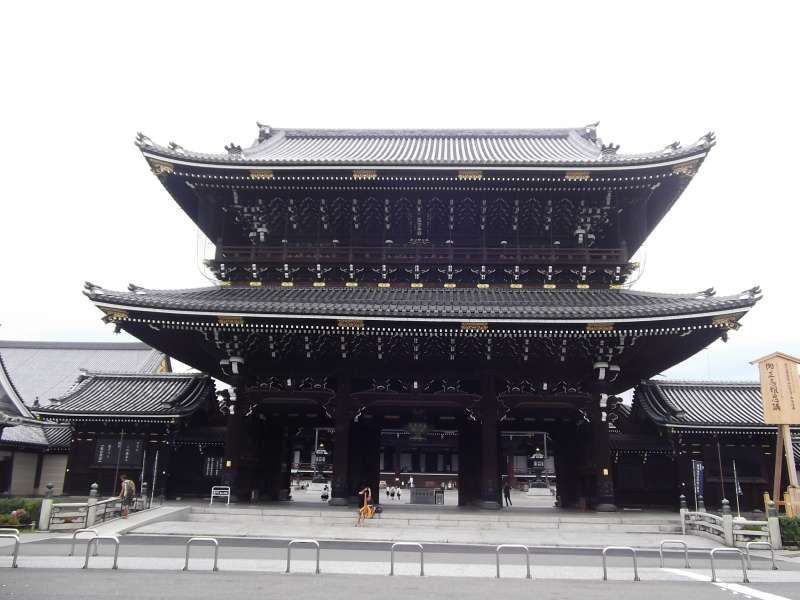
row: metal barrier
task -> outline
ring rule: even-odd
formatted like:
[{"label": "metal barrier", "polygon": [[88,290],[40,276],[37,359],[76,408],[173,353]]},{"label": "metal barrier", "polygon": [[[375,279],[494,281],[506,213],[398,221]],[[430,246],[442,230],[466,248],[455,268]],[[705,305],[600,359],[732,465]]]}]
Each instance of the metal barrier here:
[{"label": "metal barrier", "polygon": [[218,571],[218,563],[219,543],[217,539],[209,537],[192,537],[186,543],[186,547],[185,564],[182,570],[184,571],[188,571],[191,544],[195,543],[204,542],[208,542],[214,545],[214,562],[212,571]]},{"label": "metal barrier", "polygon": [[500,551],[503,549],[521,549],[525,551],[526,561],[526,579],[532,579],[530,560],[530,550],[528,546],[515,544],[503,544],[496,547],[496,578],[500,578]]},{"label": "metal barrier", "polygon": [[14,539],[14,548],[12,556],[12,568],[17,568],[17,562],[19,551],[20,542],[19,535],[13,534],[0,534],[0,539]]},{"label": "metal barrier", "polygon": [[418,548],[420,553],[420,576],[424,576],[424,549],[422,544],[411,542],[397,542],[392,544],[390,558],[390,576],[394,575],[394,557],[395,549],[401,546]]},{"label": "metal barrier", "polygon": [[602,551],[603,573],[603,580],[607,581],[607,571],[606,556],[608,551],[613,550],[619,550],[630,551],[633,557],[634,577],[634,581],[641,581],[638,575],[637,554],[635,549],[631,547],[617,546],[604,547]]},{"label": "metal barrier", "polygon": [[660,567],[663,568],[664,566],[664,557],[663,550],[664,546],[668,544],[675,545],[679,545],[683,546],[684,552],[685,564],[685,568],[690,568],[688,553],[688,546],[686,542],[682,540],[662,540],[659,547]]},{"label": "metal barrier", "polygon": [[747,565],[748,570],[752,570],[752,565],[751,560],[750,549],[757,546],[769,548],[771,555],[772,570],[778,570],[775,560],[774,550],[770,542],[762,541],[752,541],[746,543],[746,551],[745,549]]},{"label": "metal barrier", "polygon": [[[73,556],[74,554],[75,545],[78,535],[84,533],[89,533],[93,534],[93,539],[99,536],[99,535],[96,529],[78,529],[73,532],[71,548],[68,556]],[[95,556],[97,556],[99,543],[95,548]]]},{"label": "metal barrier", "polygon": [[320,575],[320,546],[318,541],[311,539],[292,539],[287,546],[287,556],[286,573],[290,573],[291,549],[294,544],[310,544],[316,547],[316,568],[315,573]]},{"label": "metal barrier", "polygon": [[114,559],[112,569],[117,571],[118,567],[118,559],[120,543],[119,538],[113,535],[106,536],[95,536],[88,541],[85,556],[85,561],[82,569],[88,569],[90,554],[90,550],[93,544],[94,544],[96,550],[94,555],[97,556],[97,548],[101,539],[106,540],[113,541],[115,546],[114,555]]},{"label": "metal barrier", "polygon": [[19,529],[15,528],[7,527],[2,527],[4,528],[0,528],[0,534],[11,534],[19,536],[21,534],[20,533]]},{"label": "metal barrier", "polygon": [[717,582],[715,568],[714,557],[716,553],[735,553],[739,555],[741,561],[741,565],[743,576],[743,583],[749,583],[749,578],[748,580],[745,561],[745,557],[741,550],[736,548],[722,547],[711,549],[710,554],[712,577],[710,582]]},{"label": "metal barrier", "polygon": [[211,490],[210,501],[209,505],[213,505],[214,498],[226,498],[226,504],[229,505],[230,503],[231,489],[229,486],[212,486]]}]

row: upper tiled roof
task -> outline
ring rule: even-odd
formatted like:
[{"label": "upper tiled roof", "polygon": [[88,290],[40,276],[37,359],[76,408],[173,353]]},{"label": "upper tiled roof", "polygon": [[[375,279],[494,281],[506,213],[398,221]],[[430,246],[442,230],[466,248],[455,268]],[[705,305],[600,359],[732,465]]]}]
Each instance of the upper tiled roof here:
[{"label": "upper tiled roof", "polygon": [[213,383],[208,376],[190,373],[144,374],[117,374],[87,373],[81,377],[73,389],[67,394],[53,401],[50,406],[37,412],[42,416],[59,419],[83,416],[106,416],[115,418],[132,417],[171,417],[191,414],[213,395]]},{"label": "upper tiled roof", "polygon": [[716,297],[700,294],[688,295],[660,294],[626,290],[505,289],[379,288],[271,288],[230,288],[216,287],[176,290],[154,290],[138,289],[134,292],[119,292],[93,287],[86,294],[99,305],[167,311],[185,311],[190,313],[235,314],[297,318],[316,316],[373,319],[456,321],[464,319],[579,322],[589,320],[639,320],[648,318],[689,316],[707,313],[745,311],[755,304],[759,297],[751,293],[725,297]]},{"label": "upper tiled roof", "polygon": [[694,155],[704,155],[714,142],[712,133],[703,137],[694,145],[683,147],[670,146],[656,152],[636,154],[618,154],[615,146],[605,146],[597,136],[595,125],[579,128],[551,129],[457,130],[378,130],[276,129],[261,125],[257,142],[247,149],[229,145],[227,154],[209,154],[188,151],[172,143],[166,147],[155,144],[145,136],[137,137],[137,143],[145,154],[199,162],[280,165],[316,165],[483,166],[589,165],[620,165],[668,161]]},{"label": "upper tiled roof", "polygon": [[46,405],[49,399],[63,395],[72,387],[80,374],[81,370],[109,372],[132,372],[153,373],[159,370],[165,355],[142,343],[101,343],[0,341],[0,352],[9,375],[24,402],[32,407],[37,398],[42,405]]},{"label": "upper tiled roof", "polygon": [[660,425],[681,426],[688,428],[710,426],[742,428],[763,427],[775,427],[764,425],[764,419],[760,387],[759,382],[722,382],[666,381],[651,380],[640,385],[635,389],[634,403],[638,405],[651,420]]}]

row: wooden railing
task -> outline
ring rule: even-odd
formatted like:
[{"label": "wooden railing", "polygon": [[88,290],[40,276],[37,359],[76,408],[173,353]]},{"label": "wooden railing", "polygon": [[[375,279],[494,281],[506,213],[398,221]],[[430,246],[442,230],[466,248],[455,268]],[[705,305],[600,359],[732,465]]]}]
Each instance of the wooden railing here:
[{"label": "wooden railing", "polygon": [[517,247],[495,248],[472,248],[417,246],[371,246],[363,247],[341,246],[310,246],[224,246],[219,249],[215,259],[216,263],[272,263],[347,264],[353,263],[368,264],[418,264],[422,265],[461,264],[497,264],[520,265],[530,264],[621,265],[629,261],[625,248],[596,249],[592,248],[529,248]]}]

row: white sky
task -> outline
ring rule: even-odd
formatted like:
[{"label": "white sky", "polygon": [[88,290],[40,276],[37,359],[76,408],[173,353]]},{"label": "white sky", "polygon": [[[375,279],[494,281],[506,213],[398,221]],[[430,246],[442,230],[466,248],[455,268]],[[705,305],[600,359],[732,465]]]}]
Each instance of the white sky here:
[{"label": "white sky", "polygon": [[766,295],[727,344],[720,343],[668,372],[669,377],[755,379],[757,374],[747,361],[777,349],[800,355],[800,341],[793,316],[798,296],[796,254],[800,209],[793,180],[800,130],[798,87],[798,3],[602,2],[411,2],[237,3],[161,2],[6,3],[0,27],[2,152],[0,339],[127,340],[100,323],[100,314],[81,293],[83,280],[120,290],[130,281],[148,287],[177,288],[208,284],[198,266],[203,244],[194,227],[154,177],[132,143],[137,130],[164,144],[171,139],[190,149],[219,152],[230,140],[248,146],[256,135],[255,120],[281,127],[576,127],[600,120],[600,136],[622,145],[621,152],[659,149],[677,139],[687,144],[713,129],[720,141],[685,194],[649,240],[639,258],[646,267],[635,289],[691,293],[714,285],[720,294],[735,293],[759,283]]}]

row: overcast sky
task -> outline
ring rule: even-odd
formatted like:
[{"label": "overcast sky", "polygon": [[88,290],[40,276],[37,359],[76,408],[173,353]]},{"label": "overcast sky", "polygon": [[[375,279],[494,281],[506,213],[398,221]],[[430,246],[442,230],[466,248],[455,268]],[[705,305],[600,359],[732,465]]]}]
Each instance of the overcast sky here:
[{"label": "overcast sky", "polygon": [[256,120],[278,127],[445,128],[580,126],[600,120],[599,136],[622,145],[621,152],[657,150],[677,139],[689,145],[711,129],[719,140],[700,172],[637,257],[644,267],[634,289],[691,293],[714,285],[720,294],[736,293],[760,283],[765,296],[726,344],[719,343],[666,373],[672,377],[711,379],[756,379],[757,372],[747,361],[777,349],[800,355],[800,341],[794,317],[798,294],[797,255],[800,208],[794,183],[800,127],[798,88],[798,3],[499,2],[397,2],[251,3],[151,2],[7,3],[2,11],[2,170],[0,339],[129,341],[100,322],[100,314],[81,293],[84,279],[117,290],[132,282],[147,287],[175,288],[208,285],[199,260],[212,249],[151,173],[133,142],[137,130],[162,143],[173,140],[190,149],[219,152],[231,141],[248,146],[257,135]]}]

